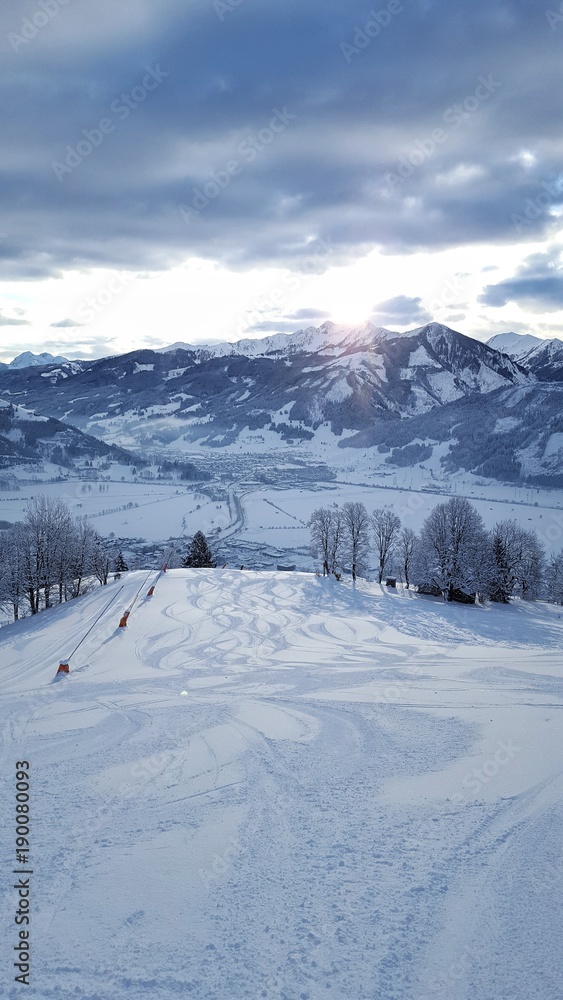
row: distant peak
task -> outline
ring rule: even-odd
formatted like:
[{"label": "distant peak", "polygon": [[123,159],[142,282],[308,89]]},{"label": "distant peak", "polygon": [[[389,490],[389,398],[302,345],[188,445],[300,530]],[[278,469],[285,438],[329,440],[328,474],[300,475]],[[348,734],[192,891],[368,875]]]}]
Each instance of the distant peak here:
[{"label": "distant peak", "polygon": [[63,363],[69,360],[61,356],[54,356],[48,353],[35,354],[29,351],[26,351],[16,357],[9,363],[9,367],[16,368],[21,368],[42,366],[57,363]]}]

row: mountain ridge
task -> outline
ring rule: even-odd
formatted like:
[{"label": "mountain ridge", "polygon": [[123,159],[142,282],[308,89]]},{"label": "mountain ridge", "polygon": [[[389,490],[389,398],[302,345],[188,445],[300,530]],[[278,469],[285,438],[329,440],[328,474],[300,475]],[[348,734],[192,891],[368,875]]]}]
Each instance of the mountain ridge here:
[{"label": "mountain ridge", "polygon": [[[103,441],[155,459],[192,457],[196,452],[269,455],[268,461],[280,461],[289,445],[306,461],[345,467],[362,448],[369,467],[386,469],[425,463],[429,473],[463,469],[514,483],[529,475],[554,485],[563,482],[563,422],[560,418],[563,358],[556,378],[558,343],[542,341],[528,352],[535,369],[486,344],[436,322],[400,334],[368,323],[357,326],[326,324],[245,343],[171,347],[163,350],[144,349],[92,361],[71,362],[0,372],[0,396],[76,427]],[[548,358],[542,369],[542,351]]]},{"label": "mountain ridge", "polygon": [[336,440],[345,432],[361,432],[374,421],[406,418],[470,395],[486,393],[502,387],[531,384],[536,378],[505,354],[439,323],[430,323],[402,334],[367,323],[355,327],[327,323],[288,335],[278,334],[261,340],[200,348],[173,347],[164,351],[144,349],[90,362],[70,362],[44,367],[0,372],[0,392],[8,398],[71,424],[108,442],[134,449],[186,450],[192,445],[215,448],[228,447],[248,434],[270,439],[273,446],[312,439],[322,424]]}]

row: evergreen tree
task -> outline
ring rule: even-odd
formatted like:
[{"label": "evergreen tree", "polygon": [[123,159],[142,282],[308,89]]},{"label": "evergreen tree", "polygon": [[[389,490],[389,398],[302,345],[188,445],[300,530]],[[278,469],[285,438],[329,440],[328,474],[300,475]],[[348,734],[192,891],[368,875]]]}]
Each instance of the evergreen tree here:
[{"label": "evergreen tree", "polygon": [[115,558],[114,565],[114,572],[116,575],[120,575],[125,572],[127,572],[129,568],[124,558],[121,548],[120,548]]},{"label": "evergreen tree", "polygon": [[508,603],[515,590],[518,579],[520,566],[523,556],[524,531],[513,519],[499,522],[495,525],[490,536],[490,544],[488,574],[488,595],[493,602]]},{"label": "evergreen tree", "polygon": [[192,539],[188,551],[183,563],[184,568],[215,568],[216,564],[206,538],[202,532],[198,530]]}]

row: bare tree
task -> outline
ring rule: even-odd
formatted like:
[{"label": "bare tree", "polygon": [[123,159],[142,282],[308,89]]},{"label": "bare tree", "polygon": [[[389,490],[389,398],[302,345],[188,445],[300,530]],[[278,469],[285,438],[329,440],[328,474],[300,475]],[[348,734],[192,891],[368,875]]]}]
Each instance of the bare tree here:
[{"label": "bare tree", "polygon": [[332,511],[328,508],[317,508],[313,513],[309,521],[309,526],[311,529],[311,542],[312,548],[320,554],[323,564],[323,576],[329,575],[331,571],[330,567],[333,519]]},{"label": "bare tree", "polygon": [[365,566],[369,544],[369,517],[365,505],[360,502],[349,502],[343,505],[344,546],[347,559],[350,565],[353,581],[355,582],[358,574]]},{"label": "bare tree", "polygon": [[425,521],[416,548],[416,573],[419,584],[430,584],[441,591],[445,599],[452,600],[457,589],[469,593],[478,591],[482,582],[483,552],[487,550],[487,538],[481,517],[472,505],[463,497],[453,497],[448,501],[436,506]]},{"label": "bare tree", "polygon": [[378,582],[381,584],[385,572],[394,552],[401,525],[400,518],[390,510],[382,508],[374,510],[372,517],[372,524],[374,529],[378,564]]},{"label": "bare tree", "polygon": [[95,573],[101,584],[107,583],[109,571],[110,559],[104,540],[95,532],[85,519],[73,519],[68,507],[62,501],[41,495],[31,499],[25,510],[24,520],[5,531],[0,532],[0,557],[2,564],[2,574],[0,580],[0,605],[10,606],[16,620],[27,610],[34,616],[43,607],[51,607],[53,591],[57,589],[59,603],[80,595],[86,576]]},{"label": "bare tree", "polygon": [[[40,608],[40,599],[42,593],[46,609],[51,606],[51,591],[60,580],[62,574],[66,575],[69,557],[69,544],[73,529],[73,522],[68,506],[58,499],[40,495],[31,499],[26,508],[23,522],[24,544],[30,610],[34,615]],[[62,583],[58,591],[62,600]]]},{"label": "bare tree", "polygon": [[549,602],[563,605],[563,550],[557,554],[552,555],[546,573],[546,595]]},{"label": "bare tree", "polygon": [[2,572],[0,578],[0,606],[9,607],[13,615],[14,621],[19,620],[21,607],[26,595],[25,580],[25,566],[23,556],[23,544],[21,525],[17,524],[10,530],[0,534],[0,563],[2,567]]},{"label": "bare tree", "polygon": [[414,552],[417,540],[417,535],[410,527],[404,527],[398,540],[398,553],[406,587],[408,589],[410,584],[411,570]]},{"label": "bare tree", "polygon": [[72,597],[78,597],[81,593],[85,577],[93,571],[94,553],[99,536],[85,518],[79,518],[76,522],[72,538],[72,543],[70,548],[71,560]]},{"label": "bare tree", "polygon": [[518,569],[518,583],[522,598],[526,600],[535,600],[541,596],[545,561],[545,553],[534,530],[523,530],[522,535],[522,551],[520,563]]},{"label": "bare tree", "polygon": [[109,552],[103,538],[95,531],[93,540],[92,563],[92,570],[99,582],[101,586],[107,585],[110,571],[111,560]]},{"label": "bare tree", "polygon": [[344,518],[341,509],[336,507],[331,510],[331,521],[329,534],[328,557],[328,569],[329,573],[335,573],[340,563],[340,559],[345,532]]}]

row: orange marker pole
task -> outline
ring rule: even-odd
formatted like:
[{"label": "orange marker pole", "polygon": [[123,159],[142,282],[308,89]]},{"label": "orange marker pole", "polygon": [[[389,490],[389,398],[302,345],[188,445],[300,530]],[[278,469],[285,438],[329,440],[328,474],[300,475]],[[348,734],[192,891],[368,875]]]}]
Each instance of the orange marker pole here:
[{"label": "orange marker pole", "polygon": [[121,618],[119,625],[120,628],[123,628],[127,626],[127,621],[130,614],[130,612],[126,611]]},{"label": "orange marker pole", "polygon": [[64,673],[67,674],[69,673],[69,665],[68,661],[62,661],[60,662],[57,673],[57,676]]}]

